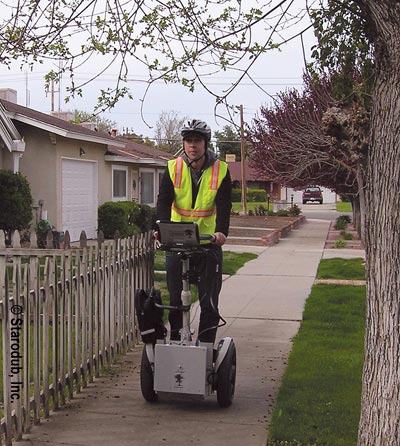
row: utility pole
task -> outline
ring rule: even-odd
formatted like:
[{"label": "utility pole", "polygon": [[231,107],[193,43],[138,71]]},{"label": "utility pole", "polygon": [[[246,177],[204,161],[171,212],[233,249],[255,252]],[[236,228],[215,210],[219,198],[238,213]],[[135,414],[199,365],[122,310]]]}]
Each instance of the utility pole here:
[{"label": "utility pole", "polygon": [[54,106],[54,92],[55,94],[54,87],[54,81],[52,78],[51,83],[51,89],[50,93],[51,97],[51,112],[54,112],[55,111]]},{"label": "utility pole", "polygon": [[30,94],[28,86],[28,73],[29,72],[25,71],[25,106],[28,107],[29,107],[30,103]]},{"label": "utility pole", "polygon": [[241,166],[242,188],[242,206],[243,214],[247,216],[247,184],[246,180],[245,157],[245,149],[244,132],[243,109],[243,105],[240,105],[240,127],[241,149]]}]

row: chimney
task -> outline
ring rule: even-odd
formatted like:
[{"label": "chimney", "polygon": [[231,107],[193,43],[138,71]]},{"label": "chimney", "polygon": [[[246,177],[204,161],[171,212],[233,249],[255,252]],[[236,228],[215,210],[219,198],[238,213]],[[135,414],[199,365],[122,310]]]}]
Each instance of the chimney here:
[{"label": "chimney", "polygon": [[50,114],[55,117],[69,122],[74,121],[75,116],[73,112],[69,111],[52,111]]},{"label": "chimney", "polygon": [[17,91],[13,89],[9,88],[0,88],[0,99],[3,99],[13,103],[17,104]]},{"label": "chimney", "polygon": [[93,131],[97,131],[97,127],[95,122],[83,122],[79,124],[79,125],[85,128]]}]

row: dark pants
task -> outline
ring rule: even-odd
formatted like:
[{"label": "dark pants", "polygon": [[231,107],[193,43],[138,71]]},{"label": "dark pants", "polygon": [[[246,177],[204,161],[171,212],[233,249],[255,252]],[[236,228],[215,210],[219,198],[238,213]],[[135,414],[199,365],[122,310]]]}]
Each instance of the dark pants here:
[{"label": "dark pants", "polygon": [[[216,337],[217,327],[219,322],[218,303],[218,299],[222,284],[222,250],[220,246],[213,245],[203,254],[194,254],[190,259],[190,271],[194,270],[198,273],[200,281],[197,285],[201,311],[198,334],[200,341],[214,343]],[[182,265],[180,257],[171,253],[167,253],[166,258],[167,284],[170,297],[170,304],[174,306],[181,305],[182,277]],[[180,340],[179,330],[182,328],[182,312],[171,310],[169,314],[169,320],[171,328],[171,340]]]}]

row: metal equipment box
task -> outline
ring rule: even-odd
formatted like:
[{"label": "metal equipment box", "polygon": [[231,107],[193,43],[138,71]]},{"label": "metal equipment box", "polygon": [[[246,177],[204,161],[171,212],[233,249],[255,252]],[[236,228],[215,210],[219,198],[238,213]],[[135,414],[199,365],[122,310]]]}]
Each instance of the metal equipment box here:
[{"label": "metal equipment box", "polygon": [[207,346],[201,346],[170,344],[155,344],[155,351],[154,390],[157,392],[163,392],[205,396],[208,394],[207,389],[207,375],[209,366],[207,359]]}]

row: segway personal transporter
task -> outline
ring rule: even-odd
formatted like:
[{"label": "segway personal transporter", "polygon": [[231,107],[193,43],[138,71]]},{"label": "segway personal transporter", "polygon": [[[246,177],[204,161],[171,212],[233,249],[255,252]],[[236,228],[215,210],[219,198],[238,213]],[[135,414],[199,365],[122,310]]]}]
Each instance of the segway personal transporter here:
[{"label": "segway personal transporter", "polygon": [[[212,343],[207,343],[192,339],[193,332],[190,325],[191,294],[189,277],[193,278],[193,271],[190,271],[190,259],[195,253],[205,254],[207,247],[199,243],[201,239],[213,241],[213,236],[199,236],[197,223],[159,222],[159,242],[158,249],[166,251],[178,256],[182,263],[182,283],[183,287],[181,295],[182,305],[178,307],[166,305],[162,305],[160,292],[154,289],[149,291],[137,290],[135,297],[135,304],[139,327],[144,345],[142,355],[140,379],[142,395],[146,401],[156,402],[160,397],[201,400],[216,392],[218,404],[222,407],[230,406],[234,397],[236,373],[236,348],[232,338],[226,337],[220,340],[216,349]],[[182,311],[183,324],[178,341],[168,340],[162,321],[162,314],[164,310]]]}]

